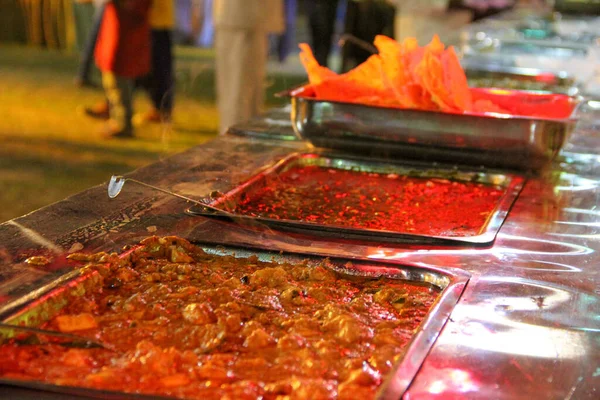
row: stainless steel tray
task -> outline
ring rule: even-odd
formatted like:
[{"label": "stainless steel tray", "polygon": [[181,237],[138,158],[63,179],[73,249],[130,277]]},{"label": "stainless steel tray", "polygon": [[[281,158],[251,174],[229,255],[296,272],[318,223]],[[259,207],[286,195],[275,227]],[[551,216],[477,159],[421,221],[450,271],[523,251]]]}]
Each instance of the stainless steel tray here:
[{"label": "stainless steel tray", "polygon": [[559,73],[541,71],[537,69],[511,66],[506,66],[490,63],[480,63],[471,61],[467,58],[462,61],[470,87],[491,87],[530,91],[542,93],[559,93],[574,96],[579,94],[581,89],[576,80],[565,72]]},{"label": "stainless steel tray", "polygon": [[461,51],[465,54],[485,54],[496,53],[504,55],[519,54],[525,54],[545,57],[564,58],[580,57],[585,58],[592,47],[595,45],[594,40],[585,40],[581,38],[578,40],[568,40],[567,38],[553,37],[542,39],[530,38],[522,37],[523,35],[515,29],[499,30],[492,29],[477,32],[463,34],[461,42]]},{"label": "stainless steel tray", "polygon": [[[381,386],[377,398],[382,399],[399,399],[408,388],[448,319],[463,292],[470,277],[466,272],[421,266],[417,267],[367,260],[335,258],[327,258],[304,254],[282,254],[276,251],[256,251],[239,248],[216,246],[200,246],[205,252],[218,256],[234,256],[238,258],[246,258],[256,256],[262,261],[281,263],[301,263],[306,261],[309,266],[325,264],[329,267],[343,274],[408,281],[420,285],[427,285],[440,291],[437,299],[407,346],[403,356]],[[50,283],[48,287],[50,291],[44,295],[26,296],[29,304],[22,309],[0,317],[6,323],[30,326],[36,326],[58,314],[67,303],[67,296],[83,295],[98,284],[98,273],[87,273],[66,282],[61,281],[58,288]],[[6,385],[65,394],[98,398],[162,398],[154,396],[49,384],[34,381],[0,378],[0,385]],[[0,342],[4,338],[0,334]]]},{"label": "stainless steel tray", "polygon": [[600,2],[596,1],[567,0],[566,0],[554,0],[554,10],[566,14],[573,14],[582,15],[588,17],[592,15],[600,15]]},{"label": "stainless steel tray", "polygon": [[[300,94],[297,89],[281,94],[290,96],[292,105],[291,118],[296,135],[317,147],[343,150],[365,155],[379,155],[385,157],[401,156],[414,159],[524,170],[538,170],[548,164],[558,153],[576,124],[575,115],[577,106],[573,105],[571,117],[563,119],[538,118],[503,115],[478,115],[460,114],[369,106],[357,104],[320,100]],[[543,101],[538,106],[545,107]],[[580,100],[573,99],[574,104]]]},{"label": "stainless steel tray", "polygon": [[196,215],[210,216],[232,220],[241,224],[261,225],[289,232],[301,233],[333,239],[342,239],[403,244],[436,245],[446,246],[451,245],[488,246],[492,244],[512,205],[518,196],[524,183],[524,178],[514,174],[457,169],[424,163],[407,162],[400,164],[353,157],[346,155],[321,155],[313,153],[297,153],[286,158],[215,200],[211,202],[211,206],[232,212],[231,208],[244,197],[251,197],[253,192],[262,188],[284,171],[295,167],[316,166],[334,169],[385,174],[395,174],[415,177],[442,178],[465,182],[476,182],[500,186],[505,191],[490,216],[477,234],[470,236],[440,236],[424,233],[414,234],[382,230],[362,229],[333,225],[328,225],[298,220],[278,219],[240,215],[233,216],[216,214],[197,205],[190,207],[186,212]]}]

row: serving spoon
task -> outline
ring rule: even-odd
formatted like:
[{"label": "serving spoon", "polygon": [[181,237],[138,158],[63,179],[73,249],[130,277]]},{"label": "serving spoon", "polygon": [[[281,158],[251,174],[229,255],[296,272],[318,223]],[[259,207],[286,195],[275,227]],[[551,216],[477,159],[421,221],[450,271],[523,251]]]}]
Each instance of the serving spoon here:
[{"label": "serving spoon", "polygon": [[234,217],[236,215],[229,212],[204,203],[204,202],[190,198],[168,190],[131,178],[126,178],[122,176],[113,175],[110,180],[108,186],[108,196],[111,198],[116,198],[120,193],[126,181],[132,182],[142,186],[150,188],[161,192],[196,204],[219,215]]}]

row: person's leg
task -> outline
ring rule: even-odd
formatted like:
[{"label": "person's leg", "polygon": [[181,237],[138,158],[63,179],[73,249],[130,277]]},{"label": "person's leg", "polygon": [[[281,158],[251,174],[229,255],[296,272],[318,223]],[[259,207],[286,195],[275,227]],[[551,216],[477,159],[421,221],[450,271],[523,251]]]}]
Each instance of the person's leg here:
[{"label": "person's leg", "polygon": [[121,77],[117,77],[117,84],[122,94],[122,102],[124,110],[125,118],[124,124],[125,128],[123,131],[124,136],[133,136],[133,127],[132,123],[133,115],[133,95],[134,91],[135,83],[134,79]]},{"label": "person's leg", "polygon": [[320,2],[319,0],[306,0],[306,7],[311,37],[311,45],[315,58],[320,65],[326,66],[328,56],[327,47],[324,43],[323,25],[324,25]]},{"label": "person's leg", "polygon": [[323,23],[323,35],[322,39],[327,61],[328,60],[332,47],[332,42],[334,37],[335,29],[336,18],[338,5],[338,0],[329,0],[323,2],[323,7],[322,12],[324,20]]},{"label": "person's leg", "polygon": [[90,84],[90,73],[94,56],[94,52],[103,17],[105,6],[104,2],[103,4],[99,6],[94,15],[93,24],[86,40],[86,43],[81,57],[77,75],[75,79],[76,83],[81,86]]},{"label": "person's leg", "polygon": [[171,115],[173,104],[174,91],[173,72],[172,41],[171,30],[152,30],[152,78],[153,82],[151,94],[152,103],[161,116],[168,119]]},{"label": "person's leg", "polygon": [[239,75],[237,69],[237,62],[236,57],[232,43],[236,38],[236,30],[232,30],[218,27],[215,33],[215,50],[216,56],[215,60],[216,66],[215,72],[216,76],[217,101],[217,105],[219,117],[219,134],[224,134],[230,125],[235,124],[238,119],[239,110],[236,109],[235,101],[236,93],[236,86],[240,84],[235,81],[235,76]]},{"label": "person's leg", "polygon": [[213,22],[213,16],[212,12],[213,8],[213,0],[204,0],[204,16],[200,40],[200,45],[203,47],[209,47],[213,44],[214,40],[214,34],[215,28]]},{"label": "person's leg", "polygon": [[264,31],[261,30],[249,32],[250,37],[248,42],[249,50],[241,55],[246,58],[240,60],[241,64],[253,74],[249,78],[247,83],[251,90],[250,97],[251,101],[248,107],[248,115],[243,119],[248,119],[258,115],[262,112],[265,100],[265,95],[266,67],[268,56],[268,34]]},{"label": "person's leg", "polygon": [[111,72],[102,72],[102,81],[106,96],[108,100],[110,117],[108,124],[108,129],[106,133],[109,136],[125,137],[132,136],[132,105],[133,89],[134,83],[132,79],[122,77],[118,76]]},{"label": "person's leg", "polygon": [[[256,106],[260,100],[260,96],[255,85],[263,85],[264,81],[256,82],[257,76],[256,67],[260,71],[264,66],[258,65],[256,51],[253,47],[253,36],[251,31],[240,29],[229,29],[219,28],[216,33],[215,40],[216,58],[217,104],[219,113],[220,127],[219,133],[223,135],[230,126],[244,121],[256,114]],[[266,47],[266,34],[262,33],[265,37],[265,49]]]}]

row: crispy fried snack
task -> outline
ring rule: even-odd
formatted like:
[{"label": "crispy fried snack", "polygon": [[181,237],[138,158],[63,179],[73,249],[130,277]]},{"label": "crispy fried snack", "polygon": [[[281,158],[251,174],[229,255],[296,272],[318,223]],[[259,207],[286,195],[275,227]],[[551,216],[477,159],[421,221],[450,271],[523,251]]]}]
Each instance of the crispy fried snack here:
[{"label": "crispy fried snack", "polygon": [[381,106],[460,113],[469,112],[505,112],[502,108],[488,100],[475,102],[464,71],[452,46],[446,48],[437,35],[433,37],[430,43],[424,47],[420,47],[415,38],[407,38],[401,44],[389,37],[378,35],[373,42],[379,53],[371,56],[363,63],[347,73],[339,75],[325,67],[319,65],[307,44],[300,44],[301,51],[300,58],[308,74],[310,82],[317,98],[325,100],[347,102]]},{"label": "crispy fried snack", "polygon": [[312,51],[309,45],[305,43],[301,43],[299,46],[301,50],[300,55],[300,60],[308,75],[309,81],[312,84],[318,84],[326,80],[336,77],[337,75],[336,73],[325,67],[319,65],[318,61],[316,60]]},{"label": "crispy fried snack", "polygon": [[315,93],[320,98],[335,101],[352,102],[376,105],[389,105],[393,106],[395,104],[392,90],[385,87],[381,79],[382,62],[379,56],[373,55],[366,61],[352,70],[344,74],[325,80],[314,86]]}]

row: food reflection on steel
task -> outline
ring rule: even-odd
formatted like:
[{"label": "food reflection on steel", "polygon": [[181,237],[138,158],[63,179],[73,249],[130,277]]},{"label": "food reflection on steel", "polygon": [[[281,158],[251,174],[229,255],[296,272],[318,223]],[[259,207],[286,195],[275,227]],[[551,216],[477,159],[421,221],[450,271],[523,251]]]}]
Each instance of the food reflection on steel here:
[{"label": "food reflection on steel", "polygon": [[25,345],[8,342],[0,347],[3,357],[0,372],[2,378],[40,381],[52,384],[191,398],[273,398],[290,395],[294,398],[373,398],[386,375],[390,374],[440,293],[438,289],[399,280],[345,274],[326,265],[286,264],[260,261],[257,257],[241,258],[211,255],[181,239],[151,237],[126,257],[104,254],[74,257],[90,262],[85,268],[100,276],[101,285],[81,296],[74,295],[60,314],[45,323],[42,328],[76,333],[80,337],[92,337],[110,344],[117,350],[68,348],[56,345]]}]

